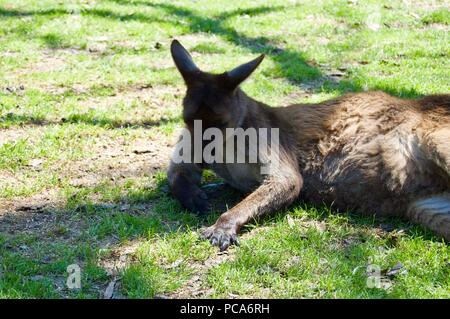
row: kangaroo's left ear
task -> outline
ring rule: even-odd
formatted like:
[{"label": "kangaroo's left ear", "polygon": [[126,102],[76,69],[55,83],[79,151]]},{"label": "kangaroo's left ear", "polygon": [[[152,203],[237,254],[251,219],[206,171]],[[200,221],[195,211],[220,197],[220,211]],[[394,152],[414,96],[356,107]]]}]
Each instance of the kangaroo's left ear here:
[{"label": "kangaroo's left ear", "polygon": [[239,85],[247,78],[251,75],[253,71],[257,68],[264,58],[266,56],[263,54],[251,61],[241,65],[228,72],[226,72],[227,78],[227,80],[229,88],[234,89]]},{"label": "kangaroo's left ear", "polygon": [[187,50],[183,47],[179,41],[173,40],[171,44],[171,54],[177,68],[185,80],[185,81],[189,81],[189,76],[196,72],[200,71],[194,62],[191,56]]}]

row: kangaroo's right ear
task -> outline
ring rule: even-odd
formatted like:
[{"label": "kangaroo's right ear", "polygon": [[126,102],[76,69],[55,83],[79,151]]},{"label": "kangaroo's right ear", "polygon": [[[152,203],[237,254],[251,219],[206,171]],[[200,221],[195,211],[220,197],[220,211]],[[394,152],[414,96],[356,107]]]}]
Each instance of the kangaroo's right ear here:
[{"label": "kangaroo's right ear", "polygon": [[233,90],[252,74],[253,71],[257,68],[264,58],[265,56],[266,55],[262,54],[260,56],[251,61],[241,65],[226,73],[226,74],[228,78],[228,84],[229,88],[233,89]]},{"label": "kangaroo's right ear", "polygon": [[200,71],[198,67],[194,63],[192,58],[188,51],[182,46],[178,40],[173,40],[171,44],[171,54],[177,68],[185,80],[191,75],[195,72]]}]

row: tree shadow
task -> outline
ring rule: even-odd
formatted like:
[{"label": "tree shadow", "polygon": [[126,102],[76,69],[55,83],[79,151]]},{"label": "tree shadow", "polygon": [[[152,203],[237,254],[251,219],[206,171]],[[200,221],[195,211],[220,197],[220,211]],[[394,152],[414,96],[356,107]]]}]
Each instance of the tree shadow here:
[{"label": "tree shadow", "polygon": [[[129,14],[120,14],[111,10],[91,8],[81,10],[79,14],[123,21],[137,21],[145,23],[158,23],[187,26],[191,33],[202,33],[215,34],[230,43],[244,48],[255,54],[265,54],[271,58],[279,70],[281,76],[294,85],[301,86],[306,82],[310,91],[318,93],[340,92],[341,93],[363,91],[362,85],[349,78],[338,79],[329,76],[322,70],[316,66],[309,64],[305,58],[304,53],[277,45],[275,40],[265,36],[251,37],[245,35],[226,25],[227,20],[233,17],[244,15],[255,16],[261,14],[290,9],[300,5],[282,6],[263,6],[232,10],[210,17],[204,17],[187,8],[166,3],[155,3],[140,1],[116,0],[107,0],[125,6],[146,6],[163,10],[171,17],[163,20],[155,15],[150,16],[144,13],[136,12]],[[11,17],[37,16],[67,14],[73,14],[71,10],[61,9],[55,9],[28,11],[0,8],[0,16]],[[401,89],[383,85],[378,85],[370,89],[382,90],[397,96],[417,97],[422,95],[414,89]],[[59,46],[61,41],[53,35],[43,39],[49,48],[54,49]]]},{"label": "tree shadow", "polygon": [[[268,7],[261,7],[245,9],[240,9],[224,13],[212,18],[204,17],[196,14],[192,11],[187,9],[169,4],[157,3],[157,4],[141,2],[130,2],[118,0],[110,0],[114,2],[125,5],[131,5],[144,4],[155,8],[162,9],[174,17],[174,19],[166,20],[140,13],[127,14],[118,14],[110,10],[98,9],[84,9],[79,14],[94,16],[122,21],[137,21],[147,23],[168,23],[177,25],[181,24],[179,17],[187,21],[189,30],[193,33],[212,33],[218,35],[227,41],[234,44],[248,49],[253,53],[259,54],[264,53],[270,56],[281,69],[281,74],[288,80],[298,85],[303,81],[317,78],[323,76],[320,70],[306,63],[302,53],[286,49],[281,48],[274,44],[271,39],[263,36],[259,37],[249,37],[239,33],[235,29],[225,26],[225,21],[232,17],[245,14],[252,16],[264,13],[288,9],[284,6]],[[56,15],[61,14],[72,14],[71,11],[63,9],[54,9],[34,11],[21,11],[13,9],[4,9],[0,8],[0,16],[12,17]],[[54,36],[49,39],[44,39],[51,49],[56,47],[59,41]]]},{"label": "tree shadow", "polygon": [[53,125],[76,124],[84,124],[92,126],[99,126],[99,127],[115,129],[122,128],[135,128],[139,127],[144,128],[160,127],[172,123],[176,123],[180,120],[177,117],[169,118],[164,117],[158,120],[144,119],[133,121],[116,120],[105,117],[91,117],[84,114],[73,114],[58,120],[49,120],[43,117],[28,115],[20,115],[12,113],[8,113],[5,115],[0,116],[0,127],[7,127],[11,125],[22,125],[45,126]]},{"label": "tree shadow", "polygon": [[250,37],[236,31],[234,28],[226,26],[225,21],[232,17],[244,14],[251,15],[289,9],[285,6],[271,7],[264,7],[234,10],[230,12],[226,12],[215,17],[203,17],[190,10],[172,5],[162,3],[156,4],[150,3],[149,6],[162,9],[168,13],[177,17],[184,19],[187,23],[190,32],[195,33],[208,33],[217,35],[232,44],[243,47],[256,54],[265,54],[271,57],[274,62],[280,69],[282,76],[292,83],[298,85],[304,81],[311,80],[323,77],[323,73],[317,68],[307,63],[303,54],[299,52],[277,46],[270,38],[264,36],[256,37]]},{"label": "tree shadow", "polygon": [[0,16],[9,17],[25,17],[34,16],[69,15],[78,14],[82,15],[95,16],[103,18],[113,19],[121,21],[138,21],[146,23],[167,23],[167,21],[159,18],[155,16],[150,16],[143,14],[138,13],[126,14],[121,14],[114,12],[110,10],[102,9],[87,9],[83,8],[78,12],[74,12],[73,10],[63,9],[58,9],[32,10],[28,10],[6,9],[0,7]]}]

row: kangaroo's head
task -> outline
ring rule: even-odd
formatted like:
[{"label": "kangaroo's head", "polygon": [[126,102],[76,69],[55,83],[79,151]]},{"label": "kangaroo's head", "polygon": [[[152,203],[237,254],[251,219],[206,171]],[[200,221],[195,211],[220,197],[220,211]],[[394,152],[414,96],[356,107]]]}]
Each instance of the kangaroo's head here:
[{"label": "kangaroo's head", "polygon": [[220,74],[213,74],[201,71],[194,63],[191,56],[185,48],[175,39],[171,45],[171,52],[173,59],[187,86],[187,91],[183,101],[183,119],[188,127],[192,127],[194,120],[202,120],[202,125],[203,129],[214,127],[221,129],[228,127],[235,127],[239,125],[241,119],[245,113],[245,106],[242,100],[242,95],[239,91],[238,87],[256,68],[260,64],[264,57],[263,55],[230,71]]}]

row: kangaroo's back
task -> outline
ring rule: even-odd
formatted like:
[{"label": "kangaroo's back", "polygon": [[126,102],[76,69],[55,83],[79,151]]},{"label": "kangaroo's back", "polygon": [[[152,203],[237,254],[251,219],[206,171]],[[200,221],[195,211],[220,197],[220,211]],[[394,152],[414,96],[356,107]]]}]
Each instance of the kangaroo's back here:
[{"label": "kangaroo's back", "polygon": [[438,95],[429,95],[417,100],[418,109],[419,111],[427,113],[432,116],[442,116],[446,118],[448,122],[450,115],[450,94],[440,94]]}]

